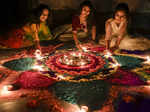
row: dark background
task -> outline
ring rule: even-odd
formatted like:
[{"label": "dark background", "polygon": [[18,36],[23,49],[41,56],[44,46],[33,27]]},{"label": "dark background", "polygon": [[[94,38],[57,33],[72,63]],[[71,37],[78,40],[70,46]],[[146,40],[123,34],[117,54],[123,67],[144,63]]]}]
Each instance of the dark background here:
[{"label": "dark background", "polygon": [[[0,32],[6,32],[12,28],[18,26],[23,23],[23,22],[31,10],[41,3],[44,3],[48,5],[52,8],[52,13],[51,11],[52,17],[52,18],[50,26],[52,29],[60,25],[71,22],[71,18],[74,13],[75,13],[79,6],[79,4],[84,0],[6,0],[0,3],[0,16],[1,14],[0,21]],[[132,31],[136,31],[140,33],[150,33],[150,0],[91,0],[93,4],[96,9],[96,20],[99,33],[100,32],[104,32],[104,24],[106,20],[107,19],[112,16],[113,9],[116,5],[116,4],[120,2],[124,2],[128,3],[131,13],[131,22],[132,20],[131,29]]]}]

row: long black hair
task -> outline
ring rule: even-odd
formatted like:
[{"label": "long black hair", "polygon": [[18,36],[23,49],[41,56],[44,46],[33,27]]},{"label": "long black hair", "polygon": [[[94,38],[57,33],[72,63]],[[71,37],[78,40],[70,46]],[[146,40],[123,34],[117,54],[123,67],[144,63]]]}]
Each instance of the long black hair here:
[{"label": "long black hair", "polygon": [[88,23],[88,27],[92,25],[90,24],[95,24],[96,23],[95,20],[95,11],[96,11],[94,7],[93,6],[92,2],[90,0],[87,0],[83,1],[80,5],[78,15],[80,15],[82,10],[82,8],[86,6],[90,8],[90,14],[89,14],[87,19]]},{"label": "long black hair", "polygon": [[[30,24],[34,24],[32,23],[39,24],[40,22],[40,17],[42,14],[44,9],[45,10],[46,9],[50,12],[51,10],[49,6],[45,4],[40,4],[37,8],[33,9],[30,14],[27,22]],[[47,25],[48,23],[48,18],[47,20]],[[49,14],[48,16],[50,16],[50,13]]]},{"label": "long black hair", "polygon": [[90,15],[92,15],[93,14],[95,10],[93,6],[91,1],[90,0],[86,0],[82,2],[79,7],[79,14],[81,14],[82,9],[85,5],[86,6],[90,8]]},{"label": "long black hair", "polygon": [[115,16],[115,15],[118,11],[122,11],[125,12],[127,19],[129,19],[129,8],[127,3],[121,2],[123,3],[119,3],[116,7],[113,14],[113,19]]}]

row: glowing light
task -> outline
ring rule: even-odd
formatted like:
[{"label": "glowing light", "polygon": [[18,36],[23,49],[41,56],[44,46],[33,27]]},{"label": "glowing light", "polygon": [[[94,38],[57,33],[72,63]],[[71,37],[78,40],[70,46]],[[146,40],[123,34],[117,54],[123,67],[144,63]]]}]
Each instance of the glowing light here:
[{"label": "glowing light", "polygon": [[117,63],[112,63],[111,65],[113,68],[121,66],[121,64]]},{"label": "glowing light", "polygon": [[76,53],[74,52],[70,55],[75,56],[76,56]]},{"label": "glowing light", "polygon": [[1,91],[1,95],[7,95],[11,93],[9,90],[12,88],[12,85],[7,85],[3,86],[3,87]]},{"label": "glowing light", "polygon": [[81,106],[81,110],[78,112],[88,112],[88,107],[86,106]]},{"label": "glowing light", "polygon": [[80,64],[80,66],[82,66],[86,64],[86,62],[85,61],[81,61]]},{"label": "glowing light", "polygon": [[81,58],[82,54],[80,53],[78,53],[78,57]]},{"label": "glowing light", "polygon": [[59,78],[57,79],[65,79],[65,77],[61,75],[56,76]]},{"label": "glowing light", "polygon": [[65,60],[67,65],[72,65],[73,64],[73,60],[66,60],[68,61]]},{"label": "glowing light", "polygon": [[147,55],[146,59],[147,60],[143,63],[150,64],[150,57],[148,56]]},{"label": "glowing light", "polygon": [[82,48],[84,52],[88,52],[88,51],[87,47],[82,47]]},{"label": "glowing light", "polygon": [[43,67],[45,66],[39,65],[35,65],[31,67],[33,68],[32,69],[40,71],[44,71]]},{"label": "glowing light", "polygon": [[64,55],[64,58],[67,58],[69,56]]},{"label": "glowing light", "polygon": [[42,54],[40,50],[38,49],[37,49],[34,54],[35,54],[36,59],[41,60],[44,58],[41,56]]},{"label": "glowing light", "polygon": [[106,50],[106,54],[103,56],[106,58],[112,57],[112,56],[111,52],[107,51]]}]

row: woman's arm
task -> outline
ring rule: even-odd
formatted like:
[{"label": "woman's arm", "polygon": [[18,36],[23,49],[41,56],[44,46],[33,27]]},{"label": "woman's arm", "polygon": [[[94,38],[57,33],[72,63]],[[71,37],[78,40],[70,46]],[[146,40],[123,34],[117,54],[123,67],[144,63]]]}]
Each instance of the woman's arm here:
[{"label": "woman's arm", "polygon": [[127,34],[126,30],[127,32],[127,20],[125,19],[121,22],[120,26],[119,30],[120,28],[119,35],[121,37],[123,37],[126,32]]},{"label": "woman's arm", "polygon": [[106,48],[107,50],[110,49],[110,41],[112,33],[112,31],[111,26],[109,22],[106,22],[105,27],[105,34],[106,32],[105,36]]},{"label": "woman's arm", "polygon": [[80,26],[80,20],[78,16],[73,16],[72,21],[72,30],[73,38],[75,42],[76,46],[80,51],[81,49],[80,44],[80,40],[79,42],[77,35],[78,31],[78,29]]},{"label": "woman's arm", "polygon": [[37,25],[36,24],[32,24],[31,27],[32,30],[34,35],[33,36],[35,43],[36,46],[39,50],[40,48],[40,41],[39,43],[40,40],[39,39]]},{"label": "woman's arm", "polygon": [[54,39],[56,38],[52,35],[51,30],[47,24],[45,23],[40,24],[42,25],[42,30],[45,35],[46,36],[47,36],[46,40],[49,40]]},{"label": "woman's arm", "polygon": [[121,22],[120,27],[119,36],[117,42],[117,47],[119,47],[120,43],[124,36],[127,32],[127,20],[125,19]]},{"label": "woman's arm", "polygon": [[77,37],[77,31],[72,31],[73,35],[73,38],[78,49],[80,50],[81,49],[80,44],[80,42]]},{"label": "woman's arm", "polygon": [[33,37],[34,41],[39,41],[38,32],[37,25],[36,24],[32,24],[31,27],[31,28],[33,32]]},{"label": "woman's arm", "polygon": [[91,30],[92,34],[92,40],[96,41],[95,40],[96,36],[96,26],[94,26],[96,25],[92,26],[92,32]]}]

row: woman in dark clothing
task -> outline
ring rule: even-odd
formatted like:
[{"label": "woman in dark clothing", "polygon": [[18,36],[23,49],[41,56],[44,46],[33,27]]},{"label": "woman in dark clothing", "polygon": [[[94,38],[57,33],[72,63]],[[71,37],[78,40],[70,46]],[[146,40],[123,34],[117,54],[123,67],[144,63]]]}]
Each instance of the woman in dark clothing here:
[{"label": "woman in dark clothing", "polygon": [[[96,29],[95,22],[91,16],[93,16],[93,10],[94,10],[92,5],[90,1],[83,1],[85,2],[81,3],[80,8],[80,13],[79,15],[75,15],[72,20],[72,31],[74,40],[77,47],[78,48],[80,49],[80,44],[81,44],[78,38],[80,37],[78,35],[79,33],[80,32],[86,33],[85,34],[87,38],[89,35],[89,30],[91,30],[91,35],[92,40],[95,40],[96,36]],[[90,28],[91,25],[91,29]]]}]

